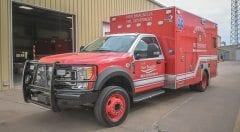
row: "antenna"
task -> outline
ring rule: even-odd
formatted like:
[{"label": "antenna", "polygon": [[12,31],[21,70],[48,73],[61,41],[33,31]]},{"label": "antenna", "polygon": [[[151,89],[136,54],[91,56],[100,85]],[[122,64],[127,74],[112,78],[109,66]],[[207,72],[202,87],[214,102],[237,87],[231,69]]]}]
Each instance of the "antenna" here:
[{"label": "antenna", "polygon": [[230,43],[233,45],[240,44],[240,0],[231,0],[231,28]]}]

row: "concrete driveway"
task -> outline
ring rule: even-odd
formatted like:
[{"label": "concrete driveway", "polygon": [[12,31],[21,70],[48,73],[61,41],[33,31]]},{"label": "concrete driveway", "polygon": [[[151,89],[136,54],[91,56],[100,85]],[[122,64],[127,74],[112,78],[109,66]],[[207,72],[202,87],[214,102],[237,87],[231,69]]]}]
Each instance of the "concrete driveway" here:
[{"label": "concrete driveway", "polygon": [[218,70],[218,76],[210,81],[211,85],[207,91],[202,93],[191,91],[187,88],[175,91],[172,91],[163,95],[136,104],[132,107],[127,119],[122,125],[112,128],[106,128],[99,125],[94,116],[92,108],[79,108],[70,110],[66,110],[60,113],[54,113],[51,111],[33,104],[28,104],[23,102],[21,89],[17,89],[0,92],[0,132],[51,132],[56,131],[60,132],[91,131],[101,131],[105,132],[120,131],[146,131],[189,132],[232,132],[235,128],[235,132],[239,132],[240,120],[237,121],[238,113],[240,106],[240,62],[220,62]]}]

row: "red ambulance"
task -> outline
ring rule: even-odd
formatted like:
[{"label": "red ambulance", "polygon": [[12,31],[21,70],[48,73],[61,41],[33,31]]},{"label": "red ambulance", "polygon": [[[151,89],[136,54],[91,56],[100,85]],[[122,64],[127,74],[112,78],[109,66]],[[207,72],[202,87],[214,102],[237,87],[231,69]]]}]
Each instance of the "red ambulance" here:
[{"label": "red ambulance", "polygon": [[64,107],[71,107],[91,104],[94,108],[94,112],[96,117],[100,123],[106,126],[115,126],[121,124],[127,117],[131,103],[138,102],[165,93],[164,89],[177,89],[188,86],[193,90],[204,92],[210,84],[210,78],[217,76],[217,24],[201,17],[199,17],[188,12],[175,7],[170,7],[157,10],[148,11],[110,17],[110,34],[100,38],[82,48],[80,53],[68,53],[44,57],[37,61],[27,61],[25,65],[23,80],[23,92],[25,101],[37,104],[51,109],[56,112],[61,110]]}]

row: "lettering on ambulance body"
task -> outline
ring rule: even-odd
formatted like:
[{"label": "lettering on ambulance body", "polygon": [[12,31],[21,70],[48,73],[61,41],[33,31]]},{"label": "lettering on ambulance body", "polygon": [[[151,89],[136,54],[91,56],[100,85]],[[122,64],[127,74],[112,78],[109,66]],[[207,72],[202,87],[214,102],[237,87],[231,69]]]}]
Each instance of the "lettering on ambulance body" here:
[{"label": "lettering on ambulance body", "polygon": [[201,42],[203,42],[203,37],[206,37],[206,32],[204,28],[200,26],[196,26],[193,31],[194,34],[197,34],[197,40],[198,38],[197,43],[193,43],[193,52],[207,52],[206,48],[206,44]]},{"label": "lettering on ambulance body", "polygon": [[194,34],[203,34],[205,37],[206,33],[206,32],[204,28],[200,26],[196,26],[193,31]]},{"label": "lettering on ambulance body", "polygon": [[206,44],[198,43],[193,43],[193,48],[196,49],[200,49],[198,48],[202,49],[206,49]]},{"label": "lettering on ambulance body", "polygon": [[142,12],[144,13],[131,14],[126,16],[126,23],[135,23],[144,22],[148,22],[152,21],[152,14],[153,16],[152,12]]},{"label": "lettering on ambulance body", "polygon": [[154,76],[158,75],[157,68],[157,66],[155,65],[141,65],[141,73],[140,77],[143,78]]},{"label": "lettering on ambulance body", "polygon": [[206,44],[200,43],[193,43],[193,52],[206,52],[207,51],[206,48]]}]

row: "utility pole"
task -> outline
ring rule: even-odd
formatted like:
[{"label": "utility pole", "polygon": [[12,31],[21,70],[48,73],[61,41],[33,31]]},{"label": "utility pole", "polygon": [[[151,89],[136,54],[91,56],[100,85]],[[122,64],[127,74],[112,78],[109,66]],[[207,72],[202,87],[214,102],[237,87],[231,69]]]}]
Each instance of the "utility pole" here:
[{"label": "utility pole", "polygon": [[231,0],[231,30],[230,43],[233,45],[240,44],[240,0]]}]

